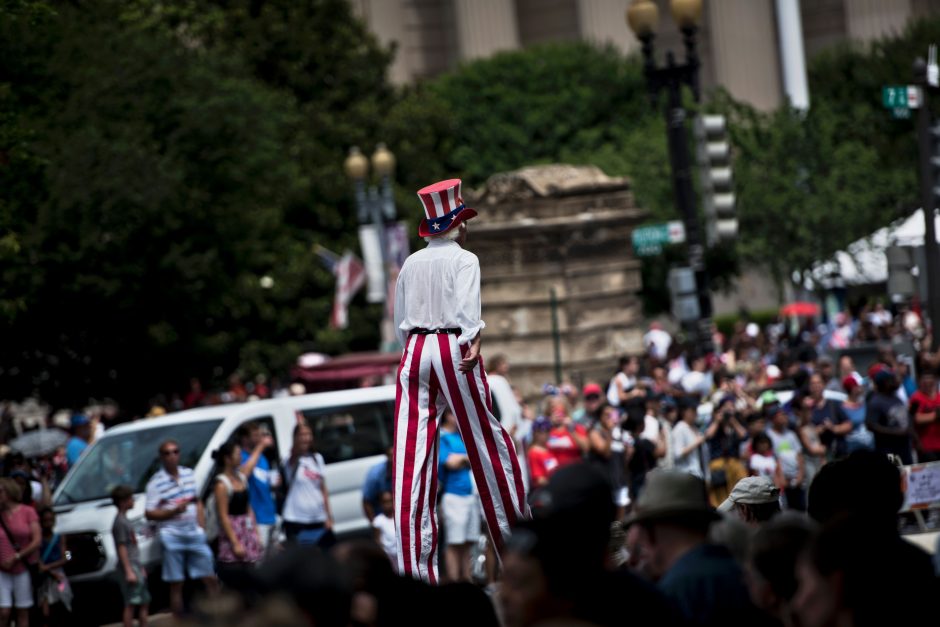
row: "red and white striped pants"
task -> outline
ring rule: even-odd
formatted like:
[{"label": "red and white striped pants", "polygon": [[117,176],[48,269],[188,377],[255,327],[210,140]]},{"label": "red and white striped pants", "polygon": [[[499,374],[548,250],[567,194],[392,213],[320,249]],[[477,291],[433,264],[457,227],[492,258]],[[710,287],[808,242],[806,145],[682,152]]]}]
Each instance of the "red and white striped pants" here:
[{"label": "red and white striped pants", "polygon": [[434,583],[438,581],[437,554],[438,529],[436,513],[439,419],[448,405],[456,417],[459,431],[465,444],[490,535],[499,555],[515,521],[529,515],[520,466],[511,438],[491,411],[491,401],[482,359],[471,372],[461,373],[457,366],[468,348],[458,346],[456,334],[411,334],[408,339],[399,367],[396,399],[395,442],[392,479],[399,554],[399,573]]}]

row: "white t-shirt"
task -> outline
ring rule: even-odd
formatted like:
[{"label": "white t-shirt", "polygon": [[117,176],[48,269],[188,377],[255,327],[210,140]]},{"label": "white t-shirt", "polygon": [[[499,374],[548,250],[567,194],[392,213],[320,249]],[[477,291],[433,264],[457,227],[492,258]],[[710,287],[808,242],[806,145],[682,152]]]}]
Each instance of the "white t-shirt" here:
[{"label": "white t-shirt", "polygon": [[659,431],[660,427],[658,419],[655,416],[647,414],[644,418],[644,428],[640,435],[643,438],[655,443],[658,442]]},{"label": "white t-shirt", "polygon": [[380,544],[393,565],[397,567],[398,561],[398,545],[394,520],[384,515],[384,513],[380,513],[372,520],[372,526],[380,531]]},{"label": "white t-shirt", "polygon": [[289,483],[288,493],[284,504],[282,516],[285,521],[297,523],[314,523],[325,522],[327,518],[323,492],[325,463],[323,457],[318,453],[301,457],[297,465],[296,473],[289,463],[289,456],[284,459],[284,466],[288,475],[286,479]]},{"label": "white t-shirt", "polygon": [[756,473],[760,476],[774,479],[777,466],[777,460],[771,455],[762,455],[754,452],[749,459],[749,466],[750,470]]},{"label": "white t-shirt", "polygon": [[709,395],[712,385],[712,377],[710,373],[707,374],[702,372],[693,370],[685,374],[681,380],[681,386],[688,394],[697,393],[701,395]]},{"label": "white t-shirt", "polygon": [[700,456],[701,447],[696,448],[684,456],[681,456],[681,452],[690,446],[695,442],[697,435],[689,425],[683,421],[678,421],[673,428],[672,433],[672,442],[674,458],[674,469],[688,473],[698,477],[703,478],[703,471]]},{"label": "white t-shirt", "polygon": [[664,360],[667,355],[673,339],[669,333],[661,329],[651,329],[643,336],[644,346],[649,348],[652,355],[657,359]]},{"label": "white t-shirt", "polygon": [[615,407],[619,407],[621,403],[618,392],[617,381],[625,392],[631,391],[636,386],[636,377],[630,377],[621,371],[617,373],[611,381],[608,388],[607,394],[608,402]]}]

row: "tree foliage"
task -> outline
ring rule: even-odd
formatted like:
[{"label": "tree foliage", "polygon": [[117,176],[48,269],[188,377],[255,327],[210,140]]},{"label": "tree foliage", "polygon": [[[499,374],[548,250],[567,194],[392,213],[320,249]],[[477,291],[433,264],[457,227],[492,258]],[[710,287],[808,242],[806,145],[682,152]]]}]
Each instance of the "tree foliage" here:
[{"label": "tree foliage", "polygon": [[[351,144],[368,151],[384,139],[397,156],[399,211],[413,223],[422,214],[413,190],[442,177],[459,176],[475,187],[493,173],[551,161],[597,165],[610,175],[631,177],[638,204],[650,210],[650,221],[676,220],[662,112],[650,106],[639,59],[584,43],[548,44],[471,62],[434,79],[395,90],[384,79],[391,56],[351,13],[349,0],[103,0],[54,3],[41,0],[0,0],[0,385],[6,397],[38,392],[56,404],[107,395],[139,403],[154,391],[180,389],[188,376],[221,377],[239,367],[246,373],[283,371],[304,348],[331,353],[375,347],[380,308],[355,301],[349,331],[327,329],[334,280],[311,251],[317,242],[337,251],[356,247],[356,212],[342,165]],[[880,86],[909,82],[911,60],[940,38],[940,19],[914,24],[903,35],[863,48],[841,46],[810,62],[812,109],[805,115],[790,110],[761,113],[718,92],[702,106],[730,116],[741,224],[739,241],[707,256],[713,277],[733,272],[738,255],[747,264],[763,264],[781,279],[917,206],[916,149],[911,122],[890,121],[880,105]],[[664,307],[664,275],[677,250],[643,267],[651,311]],[[262,288],[261,276],[273,277],[273,288]]]},{"label": "tree foliage", "polygon": [[[355,244],[355,213],[349,210],[350,192],[341,170],[347,141],[356,141],[376,126],[378,103],[391,94],[382,76],[388,58],[341,0],[310,2],[178,2],[100,2],[65,4],[26,20],[22,3],[5,3],[0,48],[0,132],[4,188],[0,216],[4,235],[0,375],[5,395],[38,392],[54,402],[83,402],[93,394],[140,402],[155,391],[182,389],[188,376],[219,377],[242,365],[248,373],[283,370],[308,342],[329,353],[377,343],[376,325],[363,323],[362,317],[378,318],[373,308],[356,307],[350,333],[326,330],[334,281],[312,252],[315,241],[339,248]],[[260,277],[272,276],[274,288],[263,289]]]},{"label": "tree foliage", "polygon": [[388,117],[387,135],[403,162],[410,164],[402,182],[406,187],[416,189],[439,176],[458,176],[474,187],[483,183],[492,174],[534,164],[560,162],[597,165],[611,175],[632,175],[640,202],[660,215],[670,215],[672,206],[664,132],[659,113],[651,109],[640,64],[636,58],[626,59],[612,47],[600,48],[582,41],[541,45],[467,63],[451,72],[407,89]]},{"label": "tree foliage", "polygon": [[865,45],[845,44],[823,52],[809,62],[811,106],[806,114],[785,108],[763,114],[718,93],[714,106],[730,114],[741,225],[738,249],[745,262],[766,265],[778,281],[801,273],[858,238],[863,237],[920,207],[917,177],[917,144],[913,120],[893,120],[881,104],[882,86],[912,83],[912,62],[918,56],[926,56],[927,45],[940,39],[940,20],[932,19],[911,23],[904,33]]}]

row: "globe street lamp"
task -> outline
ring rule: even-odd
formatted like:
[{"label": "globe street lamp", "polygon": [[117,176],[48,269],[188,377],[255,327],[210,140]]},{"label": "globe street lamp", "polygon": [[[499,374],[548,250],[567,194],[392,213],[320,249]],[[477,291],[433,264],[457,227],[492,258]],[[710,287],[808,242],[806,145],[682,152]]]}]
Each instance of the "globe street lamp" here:
[{"label": "globe street lamp", "polygon": [[[370,161],[363,155],[358,147],[352,147],[344,164],[345,173],[353,182],[359,221],[362,226],[372,226],[371,230],[360,230],[360,238],[369,276],[369,292],[366,298],[371,302],[385,302],[388,294],[388,247],[386,225],[396,219],[392,182],[396,162],[393,153],[387,149],[384,143],[379,143],[371,158],[372,171],[379,177],[379,186],[367,185]],[[389,317],[389,306],[384,308],[381,331],[383,351],[394,350],[396,341],[391,329],[391,321]],[[378,252],[378,263],[370,263],[370,249]]]},{"label": "globe street lamp", "polygon": [[675,200],[684,221],[688,248],[689,265],[695,275],[699,315],[694,334],[700,350],[706,353],[712,351],[711,332],[712,303],[704,261],[704,252],[691,175],[686,125],[686,112],[682,104],[682,86],[689,86],[696,103],[699,99],[699,62],[695,37],[702,8],[701,0],[672,0],[670,6],[673,18],[682,32],[685,51],[685,63],[677,64],[671,51],[666,52],[666,66],[656,67],[653,45],[659,18],[657,5],[650,0],[634,0],[627,11],[627,23],[640,41],[644,62],[644,71],[651,100],[654,107],[658,105],[660,91],[666,91],[667,97],[664,109],[668,132],[668,143]]}]

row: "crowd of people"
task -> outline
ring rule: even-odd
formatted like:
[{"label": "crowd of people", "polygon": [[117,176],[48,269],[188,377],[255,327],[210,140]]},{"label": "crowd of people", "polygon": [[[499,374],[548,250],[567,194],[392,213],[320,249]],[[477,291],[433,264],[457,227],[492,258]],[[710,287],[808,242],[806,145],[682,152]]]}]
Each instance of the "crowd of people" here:
[{"label": "crowd of people", "polygon": [[[644,353],[623,358],[611,379],[546,385],[541,402],[530,405],[512,388],[508,357],[495,355],[487,364],[493,409],[513,439],[525,469],[533,518],[518,525],[500,561],[488,544],[466,450],[452,414],[441,415],[437,486],[442,534],[442,585],[431,586],[399,576],[391,477],[392,451],[367,474],[361,505],[375,536],[336,544],[329,494],[312,430],[300,419],[285,459],[271,459],[272,439],[262,424],[247,424],[213,454],[216,464],[208,500],[200,500],[192,469],[180,466],[177,442],[163,441],[158,451],[161,467],[146,486],[146,517],[155,527],[164,554],[160,577],[169,585],[171,610],[181,619],[191,615],[204,624],[367,625],[436,623],[443,612],[457,624],[527,626],[559,619],[594,624],[815,625],[877,625],[914,619],[931,597],[940,565],[898,535],[898,513],[903,500],[900,465],[940,460],[938,355],[929,351],[930,339],[907,311],[893,316],[876,307],[862,320],[842,313],[829,327],[740,324],[730,336],[713,335],[714,352],[696,353],[654,322],[644,337]],[[56,621],[71,606],[71,591],[63,569],[69,556],[65,539],[54,533],[55,514],[48,505],[50,492],[106,421],[78,413],[69,417],[70,439],[53,452],[30,459],[13,452],[3,458],[0,501],[0,624]],[[133,488],[119,485],[111,494],[118,513],[113,529],[126,625],[147,625],[150,590],[126,512],[133,506]],[[881,342],[862,368],[840,350],[866,343],[872,332]],[[206,600],[185,609],[182,582],[200,579]],[[208,403],[196,383],[182,406]]]},{"label": "crowd of people", "polygon": [[[677,343],[655,322],[645,336],[645,354],[625,357],[609,381],[587,381],[579,388],[569,383],[547,386],[538,412],[517,396],[493,393],[494,403],[503,421],[516,440],[517,449],[524,452],[530,481],[535,488],[544,485],[559,468],[585,459],[603,470],[612,484],[613,500],[622,514],[642,494],[647,474],[655,468],[675,468],[706,481],[712,506],[718,506],[743,476],[767,476],[781,491],[781,503],[787,509],[806,510],[806,493],[815,475],[826,464],[860,449],[894,456],[903,464],[940,460],[938,368],[940,356],[927,350],[929,338],[912,333],[906,326],[886,327],[885,317],[891,314],[878,307],[872,313],[893,335],[871,348],[864,369],[834,346],[854,347],[863,343],[852,334],[851,318],[841,313],[832,325],[789,333],[781,325],[761,329],[754,324],[740,324],[730,339],[715,333],[715,351],[702,354]],[[495,360],[503,370],[491,374],[491,380],[502,380],[507,375],[506,359],[499,355]]]}]

